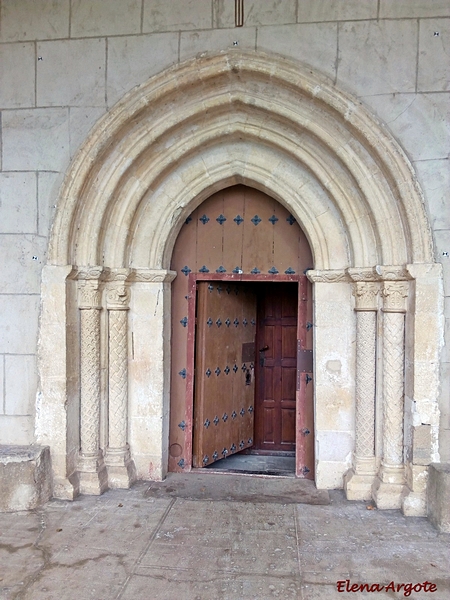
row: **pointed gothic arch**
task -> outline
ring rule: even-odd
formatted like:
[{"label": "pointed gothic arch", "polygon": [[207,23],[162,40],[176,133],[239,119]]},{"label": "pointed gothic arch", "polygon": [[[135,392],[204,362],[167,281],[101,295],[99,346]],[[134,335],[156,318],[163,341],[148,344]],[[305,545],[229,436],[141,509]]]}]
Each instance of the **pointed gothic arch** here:
[{"label": "pointed gothic arch", "polygon": [[[359,101],[332,85],[326,78],[291,60],[262,54],[234,52],[202,57],[171,68],[131,91],[100,120],[74,158],[61,189],[43,280],[43,300],[40,333],[40,390],[37,409],[37,438],[52,447],[56,496],[71,497],[80,490],[99,494],[107,485],[128,485],[136,468],[139,477],[163,477],[166,469],[170,356],[166,313],[170,308],[170,259],[175,240],[186,217],[205,199],[221,188],[240,183],[262,190],[286,207],[303,227],[313,252],[315,270],[308,273],[315,286],[316,413],[318,418],[316,481],[322,487],[341,487],[343,473],[350,468],[347,494],[374,494],[380,507],[402,502],[407,474],[410,500],[403,502],[405,511],[423,511],[424,493],[415,490],[414,478],[421,474],[411,458],[412,437],[418,423],[430,425],[430,457],[437,453],[437,360],[440,342],[437,327],[424,330],[423,320],[438,324],[441,304],[439,265],[434,264],[432,238],[419,186],[407,157],[383,124],[377,121]],[[369,369],[378,423],[362,434],[366,410],[361,410],[361,379],[357,369]],[[380,351],[367,366],[355,359],[354,336],[359,354],[365,344]],[[403,340],[406,312],[406,342],[395,360],[389,354],[394,333]],[[328,341],[338,338],[342,325],[347,329],[341,354],[335,352]],[[319,416],[325,405],[335,402],[335,424]],[[382,336],[376,323],[381,291],[383,298]],[[362,334],[363,319],[370,320],[370,334]],[[403,383],[403,352],[407,358],[406,387]],[[339,403],[346,408],[339,422]],[[356,297],[356,316],[351,291]],[[328,316],[331,305],[337,314]]]}]

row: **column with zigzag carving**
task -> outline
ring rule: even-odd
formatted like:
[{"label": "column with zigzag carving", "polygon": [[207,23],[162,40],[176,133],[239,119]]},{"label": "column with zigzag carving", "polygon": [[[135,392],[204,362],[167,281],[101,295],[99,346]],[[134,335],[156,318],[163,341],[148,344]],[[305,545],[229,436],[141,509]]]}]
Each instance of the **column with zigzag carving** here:
[{"label": "column with zigzag carving", "polygon": [[383,382],[383,458],[379,474],[373,485],[373,497],[378,507],[383,509],[400,508],[405,489],[405,480],[403,458],[404,381],[405,339],[405,324],[406,300],[408,293],[408,283],[401,281],[385,281],[383,285]]},{"label": "column with zigzag carving", "polygon": [[107,477],[102,452],[100,448],[100,406],[101,398],[100,375],[100,312],[102,308],[101,303],[101,284],[100,280],[102,269],[98,267],[78,272],[78,305],[80,312],[80,449],[78,465],[79,492],[89,494],[100,494],[107,489]]},{"label": "column with zigzag carving", "polygon": [[348,499],[355,500],[369,500],[372,496],[372,486],[376,472],[375,453],[375,401],[376,379],[376,337],[377,315],[377,300],[379,288],[377,283],[359,281],[355,283],[353,291],[356,301],[356,379],[355,383],[356,401],[355,432],[355,448],[352,467],[344,477],[344,487]]},{"label": "column with zigzag carving", "polygon": [[108,313],[109,344],[108,353],[108,445],[106,455],[106,463],[108,471],[108,482],[110,488],[129,488],[136,478],[136,472],[134,464],[130,456],[128,441],[128,349],[127,328],[130,291],[126,284],[127,270],[116,270],[113,275],[113,281],[108,283],[106,296]]}]

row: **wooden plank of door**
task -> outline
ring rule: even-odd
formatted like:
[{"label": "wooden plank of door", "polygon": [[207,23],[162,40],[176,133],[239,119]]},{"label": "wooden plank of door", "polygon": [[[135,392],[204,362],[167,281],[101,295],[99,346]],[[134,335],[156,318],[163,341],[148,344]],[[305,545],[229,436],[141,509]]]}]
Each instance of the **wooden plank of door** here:
[{"label": "wooden plank of door", "polygon": [[203,281],[198,283],[195,384],[194,401],[194,428],[193,461],[194,467],[203,467],[253,445],[253,415],[254,381],[252,374],[252,362],[242,360],[243,345],[254,344],[256,311],[256,296],[240,284],[217,281]]},{"label": "wooden plank of door", "polygon": [[297,366],[296,415],[296,476],[301,478],[314,479],[314,433],[313,410],[313,386],[312,357],[310,361],[309,352],[312,348],[312,333],[311,328],[308,324],[312,318],[311,311],[311,294],[310,285],[305,276],[300,278],[299,287],[297,344],[298,348]]}]

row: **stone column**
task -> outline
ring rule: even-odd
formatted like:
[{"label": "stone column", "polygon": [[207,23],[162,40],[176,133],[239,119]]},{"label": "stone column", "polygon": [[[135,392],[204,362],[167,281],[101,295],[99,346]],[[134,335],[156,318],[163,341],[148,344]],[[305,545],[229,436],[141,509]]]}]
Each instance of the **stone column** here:
[{"label": "stone column", "polygon": [[108,483],[110,488],[128,488],[136,479],[136,472],[134,464],[130,456],[128,441],[128,339],[127,332],[130,291],[126,283],[127,270],[116,270],[113,275],[113,280],[107,284],[107,291],[106,295],[108,315],[108,443],[105,460],[108,472]]},{"label": "stone column", "polygon": [[378,507],[382,509],[400,508],[405,490],[405,477],[403,459],[404,382],[405,342],[405,315],[406,309],[405,302],[408,292],[408,283],[400,281],[384,281],[382,290],[383,300],[383,430],[383,457],[380,472],[372,487],[373,497]]},{"label": "stone column", "polygon": [[100,279],[102,272],[102,267],[94,267],[78,273],[78,304],[80,311],[80,451],[78,467],[80,486],[80,493],[93,494],[100,494],[107,489],[107,475],[100,446],[100,404],[101,400],[100,373],[101,366],[100,357],[100,324],[101,298],[101,284]]},{"label": "stone column", "polygon": [[344,487],[348,499],[355,500],[368,500],[372,498],[372,486],[376,472],[375,445],[375,402],[376,380],[376,336],[378,283],[360,282],[355,282],[353,291],[356,301],[356,375],[355,379],[356,405],[355,432],[355,451],[353,455],[352,467],[344,477]]}]

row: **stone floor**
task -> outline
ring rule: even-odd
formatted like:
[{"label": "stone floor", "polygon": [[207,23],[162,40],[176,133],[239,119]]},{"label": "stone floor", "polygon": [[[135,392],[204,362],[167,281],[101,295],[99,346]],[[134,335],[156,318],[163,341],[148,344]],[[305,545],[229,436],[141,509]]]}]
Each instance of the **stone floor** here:
[{"label": "stone floor", "polygon": [[[129,491],[109,491],[100,497],[81,497],[72,503],[53,500],[36,511],[0,514],[0,600],[7,600],[256,600],[277,599],[324,600],[342,598],[397,598],[450,600],[450,534],[439,534],[425,518],[404,518],[399,511],[379,511],[364,503],[346,501],[341,491],[333,491],[326,497],[321,493],[311,497],[312,504],[283,502],[283,493],[279,494],[280,478],[260,479],[243,475],[198,474],[194,485],[191,474],[172,477],[161,484],[138,483]],[[345,582],[338,591],[337,582],[349,579],[349,586],[365,583],[391,587],[379,592],[347,592]],[[423,591],[392,591],[392,584],[421,584],[426,581],[437,586],[435,594]],[[255,494],[258,486],[262,486],[261,502],[242,501],[251,488]]]}]

